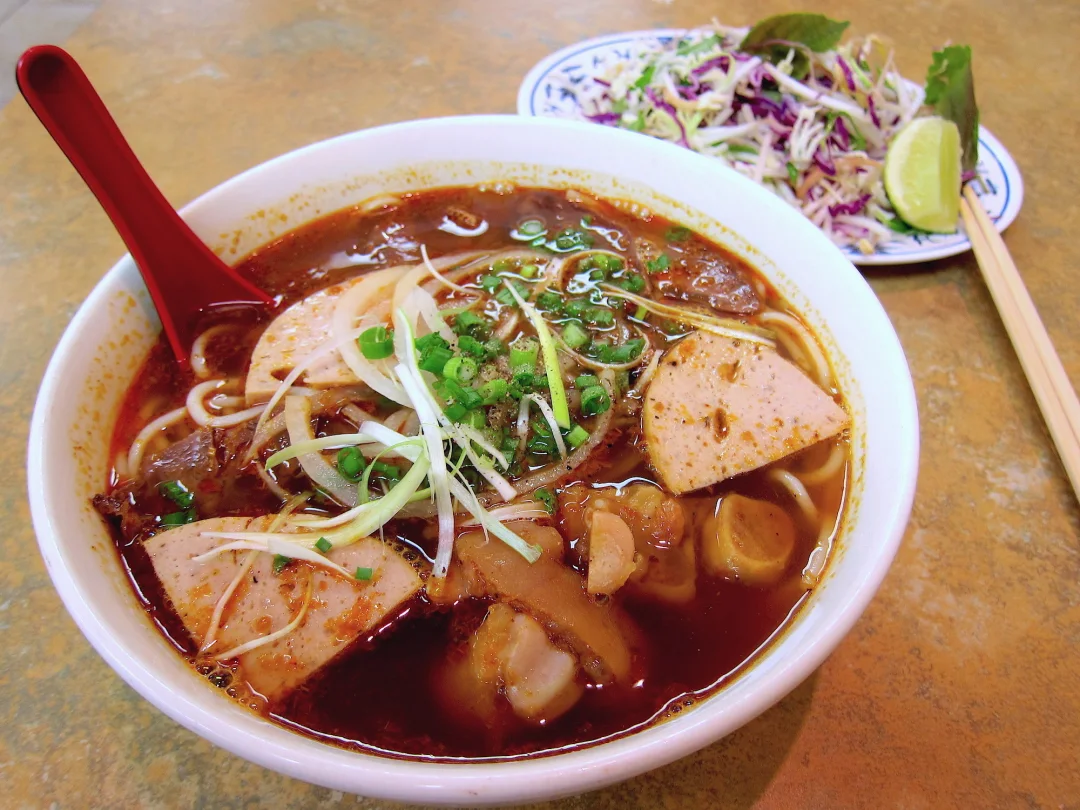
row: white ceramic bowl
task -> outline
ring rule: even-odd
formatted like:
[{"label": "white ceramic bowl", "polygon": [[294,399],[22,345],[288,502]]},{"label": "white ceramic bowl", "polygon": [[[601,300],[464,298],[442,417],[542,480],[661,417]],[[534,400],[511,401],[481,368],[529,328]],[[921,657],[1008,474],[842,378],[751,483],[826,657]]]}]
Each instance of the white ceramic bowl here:
[{"label": "white ceramic bowl", "polygon": [[336,749],[283,729],[238,706],[195,674],[153,627],[133,597],[105,527],[89,501],[104,486],[109,434],[121,397],[160,327],[130,256],[119,261],[98,284],[65,332],[45,375],[32,421],[27,469],[33,521],[50,575],[68,610],[92,645],[127,682],[162,711],[197,734],[258,764],[328,788],[419,803],[484,805],[548,799],[601,787],[675,760],[725,736],[775,703],[817,668],[859,618],[887,571],[902,536],[915,488],[918,450],[917,415],[912,383],[899,342],[878,301],[857,271],[810,223],[769,193],[721,165],[677,147],[622,131],[565,121],[495,116],[438,119],[380,127],[317,143],[254,168],[190,203],[181,213],[199,235],[229,261],[318,216],[386,192],[454,185],[503,182],[550,187],[580,186],[604,195],[634,199],[748,257],[801,311],[826,344],[853,414],[854,476],[838,548],[823,582],[789,628],[768,652],[716,695],[676,718],[606,744],[529,761],[449,764],[395,760]]}]

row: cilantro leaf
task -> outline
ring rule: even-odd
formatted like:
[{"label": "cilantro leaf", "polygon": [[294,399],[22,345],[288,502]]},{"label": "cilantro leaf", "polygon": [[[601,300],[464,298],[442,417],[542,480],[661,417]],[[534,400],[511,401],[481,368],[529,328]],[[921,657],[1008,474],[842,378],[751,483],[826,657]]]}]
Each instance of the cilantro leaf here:
[{"label": "cilantro leaf", "polygon": [[[755,24],[739,46],[740,50],[761,55],[774,64],[784,60],[793,45],[801,45],[815,52],[824,52],[836,47],[849,23],[833,20],[821,14],[801,13],[791,13],[769,17]],[[805,54],[796,50],[792,65],[793,76],[804,78],[809,72],[809,60]]]},{"label": "cilantro leaf", "polygon": [[974,171],[977,161],[979,114],[976,102],[971,64],[972,54],[970,46],[953,45],[935,52],[926,78],[925,102],[935,110],[936,114],[955,123],[960,131],[962,154],[962,169],[966,172]]}]

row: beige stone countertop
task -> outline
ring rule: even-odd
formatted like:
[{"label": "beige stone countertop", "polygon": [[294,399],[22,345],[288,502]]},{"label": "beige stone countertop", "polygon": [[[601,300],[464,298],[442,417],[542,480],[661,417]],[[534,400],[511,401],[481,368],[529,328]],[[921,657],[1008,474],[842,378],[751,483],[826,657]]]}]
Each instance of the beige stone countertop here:
[{"label": "beige stone countertop", "polygon": [[[551,805],[563,808],[898,808],[1080,808],[1080,530],[1077,507],[1017,360],[970,254],[929,264],[866,273],[898,330],[914,376],[922,422],[922,462],[914,512],[900,552],[882,588],[852,633],[813,676],[762,717],[698,754],[618,786]],[[714,16],[738,25],[805,6],[786,0],[711,2],[639,0],[397,0],[390,2],[331,0],[107,0],[65,45],[80,60],[153,177],[177,206],[262,160],[342,132],[423,116],[514,111],[518,82],[539,57],[583,38],[616,31],[698,24]],[[30,524],[24,470],[28,422],[39,382],[53,347],[78,305],[125,249],[98,205],[19,97],[0,112],[0,526],[0,806],[13,808],[244,807],[391,806],[332,792],[279,776],[215,748],[160,714],[112,673],[78,632],[49,583]],[[902,70],[921,79],[933,49],[950,40],[973,45],[982,121],[1015,156],[1027,184],[1025,207],[1005,238],[1074,382],[1080,382],[1080,145],[1080,47],[1080,4],[1073,0],[949,0],[901,3],[820,0],[814,9],[892,37]]]}]

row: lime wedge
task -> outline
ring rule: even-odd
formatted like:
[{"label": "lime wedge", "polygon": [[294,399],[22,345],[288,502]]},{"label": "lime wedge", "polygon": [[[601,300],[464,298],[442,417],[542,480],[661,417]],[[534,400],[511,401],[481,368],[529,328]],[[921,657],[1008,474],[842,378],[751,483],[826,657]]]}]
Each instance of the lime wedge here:
[{"label": "lime wedge", "polygon": [[939,117],[914,119],[899,131],[888,147],[884,170],[885,189],[893,206],[901,218],[913,227],[935,233],[954,233],[957,229],[961,188],[961,151],[959,130],[953,122]]}]

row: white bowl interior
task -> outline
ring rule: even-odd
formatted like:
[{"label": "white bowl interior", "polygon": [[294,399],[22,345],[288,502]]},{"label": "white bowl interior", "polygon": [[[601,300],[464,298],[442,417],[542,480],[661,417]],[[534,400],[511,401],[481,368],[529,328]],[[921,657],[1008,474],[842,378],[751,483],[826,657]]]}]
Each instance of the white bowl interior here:
[{"label": "white bowl interior", "polygon": [[821,586],[769,652],[713,697],[674,719],[605,744],[557,756],[515,762],[454,764],[393,760],[335,749],[285,730],[239,707],[192,672],[139,610],[102,521],[90,506],[90,497],[103,488],[110,430],[124,391],[160,327],[130,256],[121,260],[94,290],[66,332],[46,373],[33,418],[28,467],[33,518],[45,562],[63,600],[88,639],[128,683],[175,720],[231,751],[270,768],[335,789],[423,803],[490,804],[553,798],[612,783],[686,755],[744,724],[790,691],[818,666],[857,620],[885,574],[899,543],[914,493],[918,448],[917,416],[910,375],[897,339],[878,301],[854,268],[814,227],[772,195],[716,163],[667,144],[610,129],[563,121],[490,116],[421,121],[349,134],[272,160],[218,187],[183,209],[184,218],[222,257],[234,262],[257,246],[312,219],[381,194],[451,185],[509,183],[528,186],[585,188],[603,196],[632,199],[666,217],[682,222],[749,259],[790,299],[825,342],[853,415],[854,476],[838,549]]}]

